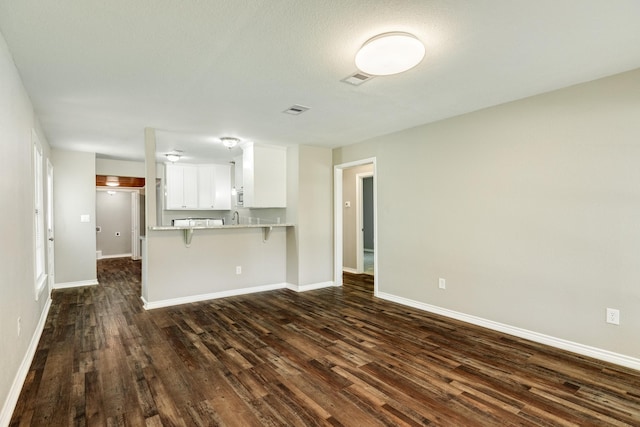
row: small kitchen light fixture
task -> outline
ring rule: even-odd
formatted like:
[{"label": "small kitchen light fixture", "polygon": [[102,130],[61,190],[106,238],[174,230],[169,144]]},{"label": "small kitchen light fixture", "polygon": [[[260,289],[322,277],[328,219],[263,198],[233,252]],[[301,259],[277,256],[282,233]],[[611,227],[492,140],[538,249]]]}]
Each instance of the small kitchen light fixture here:
[{"label": "small kitchen light fixture", "polygon": [[108,186],[112,187],[116,187],[119,186],[119,178],[115,176],[107,176],[105,184]]},{"label": "small kitchen light fixture", "polygon": [[116,194],[116,192],[111,190],[110,190],[106,192],[108,193],[108,194],[112,196]]},{"label": "small kitchen light fixture", "polygon": [[182,157],[178,154],[174,153],[168,153],[170,154],[166,154],[165,156],[169,162],[175,163],[175,162],[179,161],[180,157]]},{"label": "small kitchen light fixture", "polygon": [[233,137],[221,137],[220,140],[224,146],[230,149],[234,148],[240,141],[240,139]]},{"label": "small kitchen light fixture", "polygon": [[409,70],[419,64],[425,56],[425,48],[421,41],[411,34],[402,32],[390,32],[378,35],[368,40],[360,49],[356,54],[355,61],[357,68],[361,71],[370,75],[380,76],[396,74]]}]

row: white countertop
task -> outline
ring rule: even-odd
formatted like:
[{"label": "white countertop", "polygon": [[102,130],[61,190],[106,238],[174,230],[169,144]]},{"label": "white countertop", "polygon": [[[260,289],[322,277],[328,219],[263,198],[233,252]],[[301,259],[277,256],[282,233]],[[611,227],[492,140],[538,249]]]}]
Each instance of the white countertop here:
[{"label": "white countertop", "polygon": [[232,229],[255,228],[278,227],[292,227],[296,224],[288,223],[264,223],[262,224],[249,224],[229,225],[207,226],[151,226],[147,228],[150,230],[156,231],[179,230],[195,230],[218,229]]}]

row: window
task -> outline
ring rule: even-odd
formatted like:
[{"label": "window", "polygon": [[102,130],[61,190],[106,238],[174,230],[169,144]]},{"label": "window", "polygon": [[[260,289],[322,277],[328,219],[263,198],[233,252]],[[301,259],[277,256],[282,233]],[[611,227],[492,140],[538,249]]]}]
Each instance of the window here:
[{"label": "window", "polygon": [[34,157],[33,166],[34,186],[35,184],[34,193],[35,198],[34,203],[34,220],[35,274],[35,284],[36,300],[40,295],[46,282],[45,263],[45,246],[44,219],[43,186],[43,157],[42,148],[40,144],[36,133],[32,130],[33,149]]}]

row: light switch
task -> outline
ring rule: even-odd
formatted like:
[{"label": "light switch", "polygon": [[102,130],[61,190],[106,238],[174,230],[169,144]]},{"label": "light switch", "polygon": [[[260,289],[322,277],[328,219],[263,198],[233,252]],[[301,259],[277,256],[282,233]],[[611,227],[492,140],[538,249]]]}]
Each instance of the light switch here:
[{"label": "light switch", "polygon": [[86,223],[90,222],[90,215],[86,214],[84,214],[80,216],[80,222]]}]

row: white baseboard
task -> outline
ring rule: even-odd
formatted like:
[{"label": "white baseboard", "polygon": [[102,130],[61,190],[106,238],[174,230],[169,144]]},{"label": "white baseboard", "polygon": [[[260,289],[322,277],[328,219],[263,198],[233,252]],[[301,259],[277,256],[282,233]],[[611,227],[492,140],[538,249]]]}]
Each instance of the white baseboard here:
[{"label": "white baseboard", "polygon": [[97,285],[99,284],[96,277],[96,279],[92,279],[88,280],[71,282],[55,283],[52,289],[76,288],[74,287],[91,286]]},{"label": "white baseboard", "polygon": [[379,292],[375,295],[380,298],[422,310],[458,320],[507,334],[575,353],[640,371],[640,359],[582,344],[524,329],[508,325],[471,315],[416,301],[386,293]]},{"label": "white baseboard", "polygon": [[119,254],[107,255],[103,255],[99,258],[97,259],[102,259],[121,258],[126,258],[126,257],[130,258],[132,257],[132,253],[126,253],[124,254]]},{"label": "white baseboard", "polygon": [[337,285],[332,281],[327,281],[325,282],[321,282],[313,284],[303,285],[296,285],[288,283],[286,285],[287,288],[296,292],[303,292],[320,289],[328,287],[333,287]]},{"label": "white baseboard", "polygon": [[0,414],[0,426],[4,427],[9,426],[10,420],[16,405],[25,380],[27,376],[43,331],[52,301],[50,295],[46,302],[26,353],[15,376],[7,397],[3,405]]},{"label": "white baseboard", "polygon": [[147,301],[142,297],[144,308],[148,310],[165,307],[222,298],[281,289],[289,289],[298,292],[302,292],[329,287],[335,286],[334,281],[329,281],[306,285],[296,285],[288,283],[281,283],[229,290],[170,299],[151,302]]},{"label": "white baseboard", "polygon": [[343,272],[345,272],[353,274],[360,274],[357,271],[357,269],[350,268],[348,267],[343,267]]},{"label": "white baseboard", "polygon": [[287,283],[280,283],[278,284],[266,285],[247,288],[236,289],[211,293],[182,297],[164,300],[149,302],[142,298],[144,304],[144,308],[148,310],[158,308],[197,302],[234,296],[261,292],[285,288]]}]

